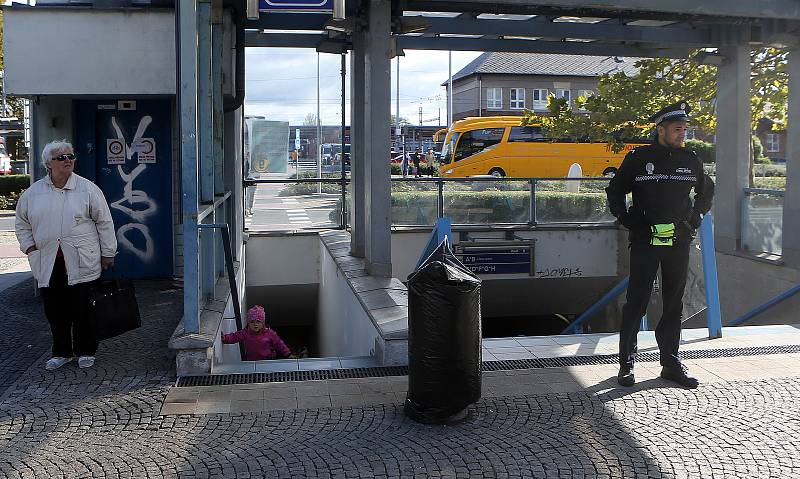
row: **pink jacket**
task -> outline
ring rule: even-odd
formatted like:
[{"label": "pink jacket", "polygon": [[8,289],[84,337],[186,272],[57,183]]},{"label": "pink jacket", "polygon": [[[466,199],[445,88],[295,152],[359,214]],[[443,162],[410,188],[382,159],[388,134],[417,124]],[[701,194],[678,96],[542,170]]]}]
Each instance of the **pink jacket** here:
[{"label": "pink jacket", "polygon": [[253,333],[248,327],[236,332],[222,335],[222,343],[229,344],[244,342],[245,355],[244,360],[256,360],[273,359],[277,356],[284,357],[288,357],[291,353],[289,349],[273,329],[267,328],[264,329],[258,334]]}]

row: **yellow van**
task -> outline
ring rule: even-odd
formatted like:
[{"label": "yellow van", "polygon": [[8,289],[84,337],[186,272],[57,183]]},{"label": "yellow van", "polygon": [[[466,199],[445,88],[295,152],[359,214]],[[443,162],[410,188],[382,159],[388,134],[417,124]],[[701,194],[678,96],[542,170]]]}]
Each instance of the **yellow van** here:
[{"label": "yellow van", "polygon": [[442,165],[439,172],[442,177],[464,177],[485,175],[533,178],[538,177],[566,177],[572,164],[577,163],[580,167],[584,177],[613,175],[627,152],[646,142],[628,143],[621,152],[614,153],[608,144],[581,142],[548,138],[543,135],[541,125],[520,126],[521,118],[517,116],[490,117],[468,118],[454,122],[447,132],[442,151]]}]

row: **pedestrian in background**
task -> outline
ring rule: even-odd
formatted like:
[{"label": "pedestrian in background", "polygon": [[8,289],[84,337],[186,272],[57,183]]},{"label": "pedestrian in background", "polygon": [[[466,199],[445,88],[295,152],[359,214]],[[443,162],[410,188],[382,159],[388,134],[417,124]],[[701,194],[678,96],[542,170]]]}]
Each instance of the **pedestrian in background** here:
[{"label": "pedestrian in background", "polygon": [[42,164],[49,174],[36,182],[20,196],[16,210],[15,232],[22,252],[27,255],[36,284],[40,289],[46,316],[49,322],[53,339],[52,356],[46,363],[46,369],[54,370],[73,360],[77,354],[80,369],[93,366],[98,345],[88,313],[88,296],[91,287],[101,275],[101,270],[112,267],[117,248],[116,234],[108,204],[100,188],[89,180],[74,173],[76,158],[71,144],[63,140],[49,143],[44,147],[41,157]]},{"label": "pedestrian in background", "polygon": [[402,176],[405,177],[407,176],[409,167],[409,158],[407,153],[402,153],[401,168]]},{"label": "pedestrian in background", "polygon": [[422,159],[421,149],[417,148],[414,153],[412,157],[412,161],[414,166],[413,168],[414,176],[417,177],[422,177],[420,166]]},{"label": "pedestrian in background", "polygon": [[[632,386],[635,382],[633,370],[641,318],[646,314],[655,278],[660,266],[662,281],[663,313],[655,331],[660,353],[661,377],[689,388],[697,387],[699,381],[690,375],[678,357],[683,306],[682,300],[688,271],[689,247],[704,216],[711,208],[715,185],[704,171],[703,166],[695,152],[683,147],[691,108],[684,100],[664,108],[651,117],[658,133],[654,144],[637,148],[628,153],[606,189],[610,211],[629,231],[630,249],[630,276],[620,333],[618,383],[624,386]],[[625,196],[632,192],[632,205],[628,209]],[[695,193],[693,201],[689,194],[693,188]]]}]

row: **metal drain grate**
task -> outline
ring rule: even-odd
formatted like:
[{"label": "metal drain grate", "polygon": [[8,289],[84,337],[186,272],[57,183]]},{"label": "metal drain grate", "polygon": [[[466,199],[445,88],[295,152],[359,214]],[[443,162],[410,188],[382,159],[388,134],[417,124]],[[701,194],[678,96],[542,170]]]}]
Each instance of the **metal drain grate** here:
[{"label": "metal drain grate", "polygon": [[[408,375],[408,366],[390,366],[388,367],[356,368],[324,370],[257,373],[219,375],[187,376],[179,377],[176,386],[181,387],[228,385],[259,383],[303,381],[399,376]],[[617,364],[618,354],[606,355],[581,356],[494,361],[487,361],[482,364],[482,371],[492,371],[545,368],[573,366],[607,364]],[[679,356],[683,359],[698,359],[800,353],[800,345],[787,345],[783,346],[772,346],[682,351]],[[657,362],[660,356],[656,351],[637,354],[637,362]]]}]

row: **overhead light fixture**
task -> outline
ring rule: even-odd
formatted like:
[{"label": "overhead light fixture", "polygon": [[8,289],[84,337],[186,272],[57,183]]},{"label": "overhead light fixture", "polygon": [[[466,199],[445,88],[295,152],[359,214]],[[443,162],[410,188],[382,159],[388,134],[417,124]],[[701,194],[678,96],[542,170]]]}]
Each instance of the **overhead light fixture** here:
[{"label": "overhead light fixture", "polygon": [[696,62],[702,65],[711,65],[718,66],[722,65],[725,61],[725,56],[715,52],[711,52],[701,51],[693,58]]},{"label": "overhead light fixture", "polygon": [[246,15],[248,20],[258,20],[260,15],[259,8],[259,0],[247,0],[246,5]]},{"label": "overhead light fixture", "polygon": [[343,18],[339,19],[335,18],[332,18],[326,22],[324,27],[326,31],[336,32],[349,33],[354,31],[356,24],[355,19],[347,19]]},{"label": "overhead light fixture", "polygon": [[431,25],[429,20],[422,16],[401,16],[395,23],[394,33],[399,34],[419,33],[425,31],[430,28]]}]

